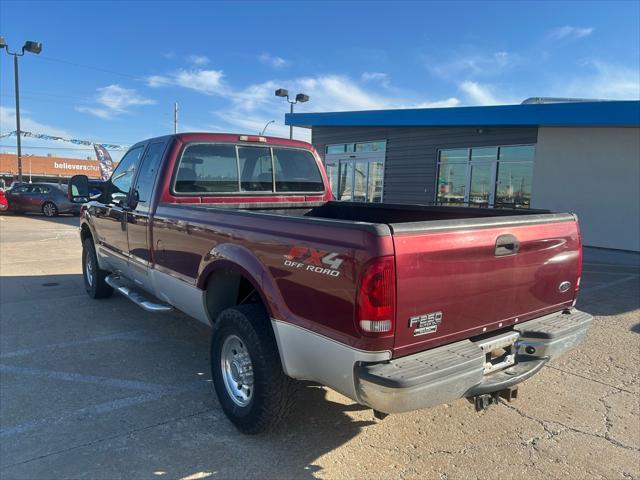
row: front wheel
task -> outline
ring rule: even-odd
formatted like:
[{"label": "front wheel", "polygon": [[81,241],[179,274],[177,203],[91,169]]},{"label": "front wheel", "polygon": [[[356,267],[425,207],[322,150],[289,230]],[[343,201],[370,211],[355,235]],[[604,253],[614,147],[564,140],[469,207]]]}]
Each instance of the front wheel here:
[{"label": "front wheel", "polygon": [[83,276],[85,288],[90,297],[94,299],[105,298],[111,296],[113,292],[112,287],[107,284],[105,278],[110,273],[99,268],[94,244],[91,238],[86,238],[83,243],[82,263],[83,269]]},{"label": "front wheel", "polygon": [[218,317],[214,326],[211,348],[211,364],[213,381],[216,393],[224,413],[239,430],[247,434],[255,434],[271,429],[277,425],[287,412],[292,392],[292,381],[283,373],[275,340],[268,316],[264,308],[258,304],[248,304],[233,307],[223,311]]},{"label": "front wheel", "polygon": [[58,210],[56,205],[52,202],[45,202],[43,206],[42,207],[42,213],[47,217],[53,217],[57,215],[58,214]]}]

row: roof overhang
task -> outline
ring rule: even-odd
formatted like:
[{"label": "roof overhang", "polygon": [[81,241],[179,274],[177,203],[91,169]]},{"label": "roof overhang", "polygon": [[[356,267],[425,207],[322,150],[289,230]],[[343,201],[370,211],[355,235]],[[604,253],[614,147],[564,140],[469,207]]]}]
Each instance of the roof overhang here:
[{"label": "roof overhang", "polygon": [[547,126],[552,127],[640,127],[640,101],[595,101],[593,102],[581,102],[464,107],[416,109],[406,109],[313,113],[297,113],[285,115],[285,124],[310,128],[323,126],[330,127],[466,127],[470,126],[521,127]]}]

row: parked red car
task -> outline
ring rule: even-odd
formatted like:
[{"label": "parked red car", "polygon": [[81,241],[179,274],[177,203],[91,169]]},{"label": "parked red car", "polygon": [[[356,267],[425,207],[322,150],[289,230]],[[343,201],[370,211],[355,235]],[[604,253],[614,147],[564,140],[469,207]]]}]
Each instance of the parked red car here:
[{"label": "parked red car", "polygon": [[6,212],[8,209],[8,203],[5,195],[3,190],[0,190],[0,213]]}]

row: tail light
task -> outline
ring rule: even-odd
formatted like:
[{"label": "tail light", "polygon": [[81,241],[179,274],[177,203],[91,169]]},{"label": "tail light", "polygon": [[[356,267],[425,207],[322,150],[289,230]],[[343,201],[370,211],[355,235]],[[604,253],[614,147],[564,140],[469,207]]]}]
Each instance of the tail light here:
[{"label": "tail light", "polygon": [[356,319],[358,329],[366,336],[387,336],[393,333],[395,320],[395,264],[393,256],[375,258],[366,265],[362,274],[357,296]]}]

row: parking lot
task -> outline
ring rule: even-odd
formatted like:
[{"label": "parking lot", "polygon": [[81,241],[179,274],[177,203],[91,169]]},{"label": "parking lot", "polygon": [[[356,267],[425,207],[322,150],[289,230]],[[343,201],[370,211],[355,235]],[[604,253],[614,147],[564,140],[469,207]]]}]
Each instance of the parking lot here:
[{"label": "parking lot", "polygon": [[311,385],[305,386],[286,422],[274,433],[251,437],[242,435],[226,420],[213,393],[208,363],[209,329],[179,312],[160,316],[147,313],[121,297],[92,301],[83,291],[76,217],[0,216],[0,475],[1,479],[115,478],[423,478],[446,479],[469,478],[640,478],[640,269],[637,255],[586,251],[580,307],[597,316],[586,342],[521,386],[517,402],[496,405],[478,414],[467,400],[375,421],[372,412],[329,390]]}]

